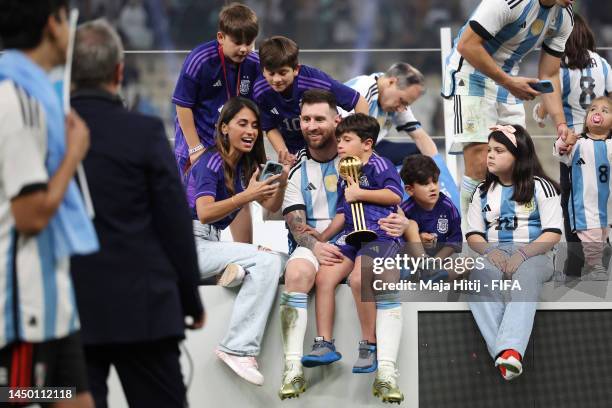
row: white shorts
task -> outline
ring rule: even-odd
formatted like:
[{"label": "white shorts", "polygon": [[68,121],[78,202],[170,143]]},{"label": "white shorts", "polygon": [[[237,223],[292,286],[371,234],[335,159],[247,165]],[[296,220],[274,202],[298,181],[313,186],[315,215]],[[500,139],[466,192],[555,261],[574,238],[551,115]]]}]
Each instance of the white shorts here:
[{"label": "white shorts", "polygon": [[287,264],[294,259],[303,259],[309,261],[315,268],[315,273],[317,273],[319,269],[319,263],[316,257],[312,251],[306,247],[298,246],[292,253],[288,259]]},{"label": "white shorts", "polygon": [[523,104],[508,104],[478,96],[460,95],[454,95],[454,136],[453,143],[448,154],[462,154],[465,147],[471,143],[488,143],[488,136],[491,132],[489,128],[497,124],[501,124],[520,125],[525,127],[525,113]]}]

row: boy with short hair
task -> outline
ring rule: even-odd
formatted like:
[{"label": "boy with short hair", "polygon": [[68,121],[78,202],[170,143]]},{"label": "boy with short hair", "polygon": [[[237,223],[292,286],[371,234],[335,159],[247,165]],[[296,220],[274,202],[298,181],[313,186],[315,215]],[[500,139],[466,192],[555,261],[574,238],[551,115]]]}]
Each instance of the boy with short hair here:
[{"label": "boy with short hair", "polygon": [[414,220],[418,224],[421,240],[428,255],[444,259],[461,250],[462,245],[461,218],[457,209],[450,198],[440,191],[439,180],[440,171],[435,162],[431,157],[419,154],[406,157],[400,172],[400,176],[410,197],[400,205],[407,218]]},{"label": "boy with short hair", "polygon": [[348,111],[353,110],[366,114],[368,113],[368,105],[364,98],[356,91],[337,81],[322,71],[305,65],[300,65],[298,61],[299,49],[296,43],[288,38],[280,36],[274,36],[263,41],[259,48],[259,56],[263,74],[258,77],[253,87],[253,96],[255,101],[261,109],[261,126],[279,157],[279,161],[293,163],[297,158],[296,153],[306,146],[300,128],[300,103],[303,93],[309,89],[324,89],[332,92],[335,96],[340,107]]},{"label": "boy with short hair", "polygon": [[[373,151],[380,129],[377,119],[358,113],[347,117],[335,128],[338,141],[338,152],[340,157],[356,156],[363,164],[359,180],[339,180],[337,213],[329,226],[319,237],[324,242],[344,230],[336,244],[344,256],[343,261],[332,266],[322,265],[317,276],[316,295],[316,308],[318,336],[311,353],[303,357],[302,364],[307,367],[331,363],[342,358],[334,347],[332,336],[336,286],[350,274],[350,283],[361,325],[363,339],[359,344],[359,357],[353,368],[353,373],[368,373],[378,370],[373,386],[374,395],[386,402],[402,402],[403,396],[397,385],[397,374],[396,363],[402,327],[401,304],[394,298],[381,299],[377,295],[374,303],[371,282],[361,282],[370,278],[362,277],[362,261],[371,264],[371,257],[393,257],[399,249],[401,239],[390,236],[380,228],[377,221],[396,211],[403,195],[399,176],[393,164]],[[350,205],[353,201],[363,203],[366,228],[377,233],[377,239],[366,247],[358,249],[345,243],[345,236],[353,231],[354,220]],[[362,291],[371,293],[371,301],[362,301]],[[378,251],[370,249],[372,244],[379,244]]]},{"label": "boy with short hair", "polygon": [[259,72],[259,59],[256,53],[252,52],[254,42],[259,30],[257,15],[246,5],[233,3],[220,10],[218,29],[216,39],[200,45],[191,51],[185,60],[171,101],[176,105],[177,116],[175,122],[175,154],[179,170],[181,174],[209,147],[214,145],[215,125],[222,107],[231,96],[242,96],[251,98],[253,86]]}]

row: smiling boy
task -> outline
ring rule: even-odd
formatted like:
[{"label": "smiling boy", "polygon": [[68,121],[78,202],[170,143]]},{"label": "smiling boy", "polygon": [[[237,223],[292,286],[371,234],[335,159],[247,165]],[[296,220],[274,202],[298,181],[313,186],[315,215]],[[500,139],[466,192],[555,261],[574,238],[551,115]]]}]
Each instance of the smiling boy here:
[{"label": "smiling boy", "polygon": [[274,36],[263,41],[259,49],[259,55],[263,74],[259,76],[253,87],[253,96],[261,111],[261,125],[274,149],[277,153],[281,162],[293,163],[296,159],[295,154],[306,145],[300,127],[300,103],[303,93],[310,89],[324,89],[333,93],[337,101],[338,106],[348,111],[354,110],[363,114],[368,114],[368,105],[364,98],[356,91],[337,81],[321,70],[304,65],[300,65],[298,61],[299,48],[295,42],[288,38],[280,36]]}]

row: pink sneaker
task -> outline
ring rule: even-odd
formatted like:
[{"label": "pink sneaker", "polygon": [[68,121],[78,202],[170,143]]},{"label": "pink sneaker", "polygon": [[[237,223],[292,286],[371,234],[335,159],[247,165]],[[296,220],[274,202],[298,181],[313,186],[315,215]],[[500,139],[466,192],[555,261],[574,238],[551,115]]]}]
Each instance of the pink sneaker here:
[{"label": "pink sneaker", "polygon": [[224,287],[234,287],[240,285],[244,279],[246,272],[244,268],[240,264],[230,263],[225,268],[223,272],[220,276],[217,284]]},{"label": "pink sneaker", "polygon": [[238,376],[253,384],[261,386],[264,382],[264,377],[259,371],[257,362],[254,356],[239,356],[228,354],[216,348],[215,353],[217,357],[227,364]]}]

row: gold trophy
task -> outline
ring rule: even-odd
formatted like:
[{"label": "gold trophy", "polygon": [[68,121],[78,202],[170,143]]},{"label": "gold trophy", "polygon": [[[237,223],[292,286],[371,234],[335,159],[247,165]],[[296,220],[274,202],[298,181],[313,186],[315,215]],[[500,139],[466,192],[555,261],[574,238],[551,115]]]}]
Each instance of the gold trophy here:
[{"label": "gold trophy", "polygon": [[[377,237],[376,231],[367,230],[363,204],[362,202],[355,202],[350,204],[351,211],[353,220],[354,230],[346,236],[346,242],[350,245],[359,248],[362,243],[374,241]],[[360,159],[355,156],[349,156],[342,158],[339,162],[339,174],[344,180],[348,180],[349,175],[356,183],[359,183],[359,178],[361,174],[361,170],[363,165]]]}]

